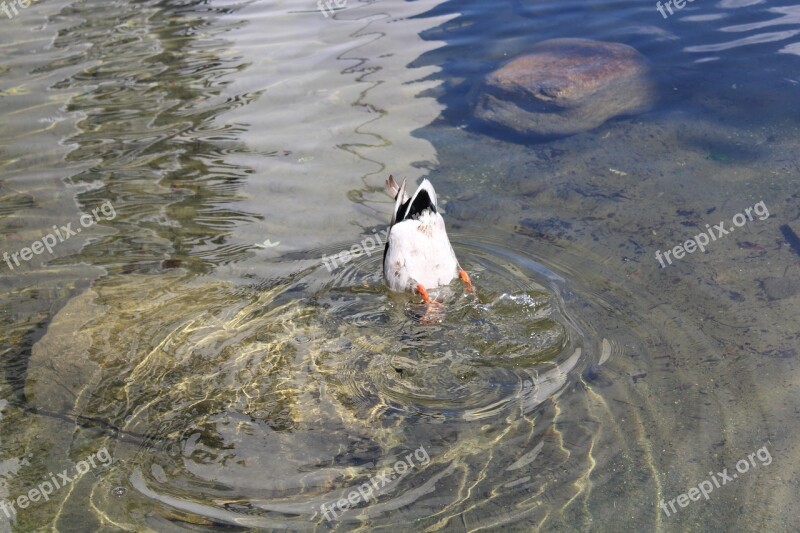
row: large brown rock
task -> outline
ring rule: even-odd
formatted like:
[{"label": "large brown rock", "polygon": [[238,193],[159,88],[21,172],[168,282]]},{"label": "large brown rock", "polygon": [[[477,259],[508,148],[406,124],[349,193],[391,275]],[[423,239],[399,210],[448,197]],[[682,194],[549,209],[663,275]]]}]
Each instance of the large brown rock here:
[{"label": "large brown rock", "polygon": [[484,122],[505,127],[525,136],[561,136],[593,129],[612,117],[639,113],[650,108],[655,100],[655,87],[647,60],[634,49],[626,45],[582,39],[565,38],[544,41],[534,46],[529,53],[515,58],[488,75],[473,96],[475,115]]}]

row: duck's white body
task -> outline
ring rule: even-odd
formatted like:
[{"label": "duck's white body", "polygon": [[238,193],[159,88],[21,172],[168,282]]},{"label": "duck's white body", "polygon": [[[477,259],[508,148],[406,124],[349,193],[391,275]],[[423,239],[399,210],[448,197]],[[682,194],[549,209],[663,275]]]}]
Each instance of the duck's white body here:
[{"label": "duck's white body", "polygon": [[427,211],[417,219],[404,220],[391,228],[387,242],[387,249],[384,262],[384,273],[387,284],[393,291],[414,291],[419,284],[428,289],[446,285],[458,276],[458,263],[446,232],[443,218],[440,214]]},{"label": "duck's white body", "polygon": [[411,198],[405,193],[406,181],[399,188],[391,176],[386,183],[387,192],[395,197],[395,205],[384,255],[384,277],[390,290],[419,292],[428,301],[425,290],[447,285],[463,272],[460,267],[446,232],[444,220],[437,210],[436,194],[428,179],[424,180]]}]

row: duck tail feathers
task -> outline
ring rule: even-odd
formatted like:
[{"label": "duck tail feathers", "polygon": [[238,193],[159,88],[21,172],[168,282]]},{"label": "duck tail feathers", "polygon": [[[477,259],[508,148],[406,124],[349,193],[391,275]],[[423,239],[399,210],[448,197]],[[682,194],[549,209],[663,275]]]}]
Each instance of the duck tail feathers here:
[{"label": "duck tail feathers", "polygon": [[[398,184],[394,179],[391,174],[385,182],[385,189],[388,195],[392,197],[393,199],[397,199],[400,188]],[[404,197],[401,203],[404,203],[409,200],[408,194],[404,192]]]},{"label": "duck tail feathers", "polygon": [[408,196],[406,192],[406,187],[407,183],[405,178],[399,188],[391,176],[386,182],[387,193],[390,189],[394,191],[395,197],[395,202],[391,220],[390,227],[403,219],[398,220],[398,216],[402,207],[408,203]]},{"label": "duck tail feathers", "polygon": [[437,199],[435,191],[431,183],[425,178],[414,194],[405,210],[405,214],[403,220],[416,217],[426,210],[430,210],[437,213]]}]

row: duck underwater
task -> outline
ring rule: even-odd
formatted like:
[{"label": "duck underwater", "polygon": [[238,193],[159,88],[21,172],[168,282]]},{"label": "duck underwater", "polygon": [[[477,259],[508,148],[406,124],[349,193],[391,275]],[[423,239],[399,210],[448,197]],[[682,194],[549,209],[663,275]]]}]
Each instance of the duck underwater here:
[{"label": "duck underwater", "polygon": [[426,304],[440,303],[430,298],[428,290],[447,285],[458,276],[463,281],[468,291],[473,292],[474,288],[467,272],[460,266],[447,234],[444,221],[437,209],[437,198],[433,185],[425,178],[411,197],[406,191],[406,180],[399,186],[391,174],[385,183],[386,192],[395,199],[388,236],[384,251],[383,271],[386,283],[392,291],[418,293]]}]

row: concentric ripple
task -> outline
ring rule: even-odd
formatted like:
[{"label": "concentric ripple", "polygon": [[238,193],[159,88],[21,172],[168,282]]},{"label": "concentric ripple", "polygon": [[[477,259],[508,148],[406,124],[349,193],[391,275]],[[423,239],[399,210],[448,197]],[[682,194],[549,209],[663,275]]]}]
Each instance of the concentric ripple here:
[{"label": "concentric ripple", "polygon": [[[139,355],[104,365],[125,376],[123,384],[113,379],[99,386],[95,398],[112,394],[123,402],[92,404],[96,415],[119,421],[125,433],[144,436],[136,447],[120,442],[115,455],[123,459],[113,483],[134,489],[129,497],[160,505],[140,518],[157,528],[168,522],[303,530],[317,527],[391,524],[396,511],[414,504],[414,515],[432,525],[476,506],[471,492],[482,483],[500,489],[486,472],[491,461],[514,459],[517,471],[540,456],[576,480],[586,473],[577,449],[544,447],[543,441],[563,438],[553,424],[559,409],[556,399],[599,362],[603,339],[588,336],[567,311],[575,300],[562,277],[530,259],[480,242],[455,242],[461,262],[470,269],[477,291],[469,294],[459,282],[436,293],[444,305],[427,308],[416,295],[390,293],[382,284],[379,257],[361,258],[331,274],[316,264],[272,287],[248,289],[204,285],[202,301],[197,288],[177,283],[166,286],[120,286],[116,299],[134,299],[142,322],[105,331],[100,318],[97,333],[123,345],[136,336]],[[369,502],[361,501],[329,523],[321,508],[346,497],[414,451],[420,457]],[[495,496],[523,501],[529,496],[531,478],[522,476]],[[128,516],[108,502],[99,505],[108,521],[121,524]],[[589,441],[585,428],[577,428],[575,441]],[[537,451],[524,455],[502,451],[507,447]],[[572,454],[571,467],[561,464]],[[572,498],[571,488],[559,498]]]},{"label": "concentric ripple", "polygon": [[413,295],[389,295],[380,282],[380,259],[375,257],[348,265],[336,285],[316,296],[325,310],[326,337],[317,359],[319,368],[331,384],[363,416],[379,417],[409,415],[442,419],[476,420],[497,416],[522,407],[533,408],[526,399],[534,389],[540,401],[556,391],[552,387],[544,396],[541,390],[542,376],[560,375],[564,377],[577,366],[584,341],[580,331],[565,317],[560,292],[564,280],[542,267],[526,274],[512,263],[500,263],[490,251],[473,246],[460,248],[463,263],[471,265],[477,289],[476,294],[467,293],[458,281],[436,293],[444,302],[443,306],[425,306]]},{"label": "concentric ripple", "polygon": [[[107,444],[117,463],[92,486],[92,507],[100,520],[122,529],[145,526],[158,531],[224,526],[266,530],[390,529],[401,519],[415,522],[415,530],[447,530],[467,522],[469,531],[503,526],[569,529],[575,523],[587,526],[606,509],[595,498],[622,484],[636,488],[636,497],[623,502],[628,511],[653,500],[662,492],[648,435],[666,432],[671,424],[660,420],[661,396],[641,394],[634,380],[662,370],[652,365],[654,347],[665,346],[660,327],[679,318],[646,302],[630,311],[632,300],[622,287],[591,277],[593,258],[581,249],[568,258],[548,249],[548,267],[511,245],[455,236],[453,246],[478,289],[471,294],[457,281],[436,294],[443,302],[432,314],[416,295],[390,293],[382,283],[379,256],[358,258],[340,270],[327,272],[314,250],[280,260],[294,274],[251,287],[252,266],[229,267],[227,283],[210,276],[199,280],[176,269],[159,276],[134,272],[72,301],[63,321],[51,325],[34,358],[27,394],[41,405],[81,397],[78,413],[120,430]],[[89,352],[68,353],[69,367],[58,369],[46,364],[64,350],[47,340],[65,338],[77,328]],[[389,481],[333,517],[324,511],[386,474]],[[698,436],[716,419],[714,409],[684,390],[681,395],[692,399]],[[685,382],[680,372],[672,369],[657,376],[667,387]],[[69,398],[46,385],[55,381],[76,383]],[[683,322],[683,337],[699,347],[706,341]],[[403,473],[394,470],[399,461],[406,462]]]}]

